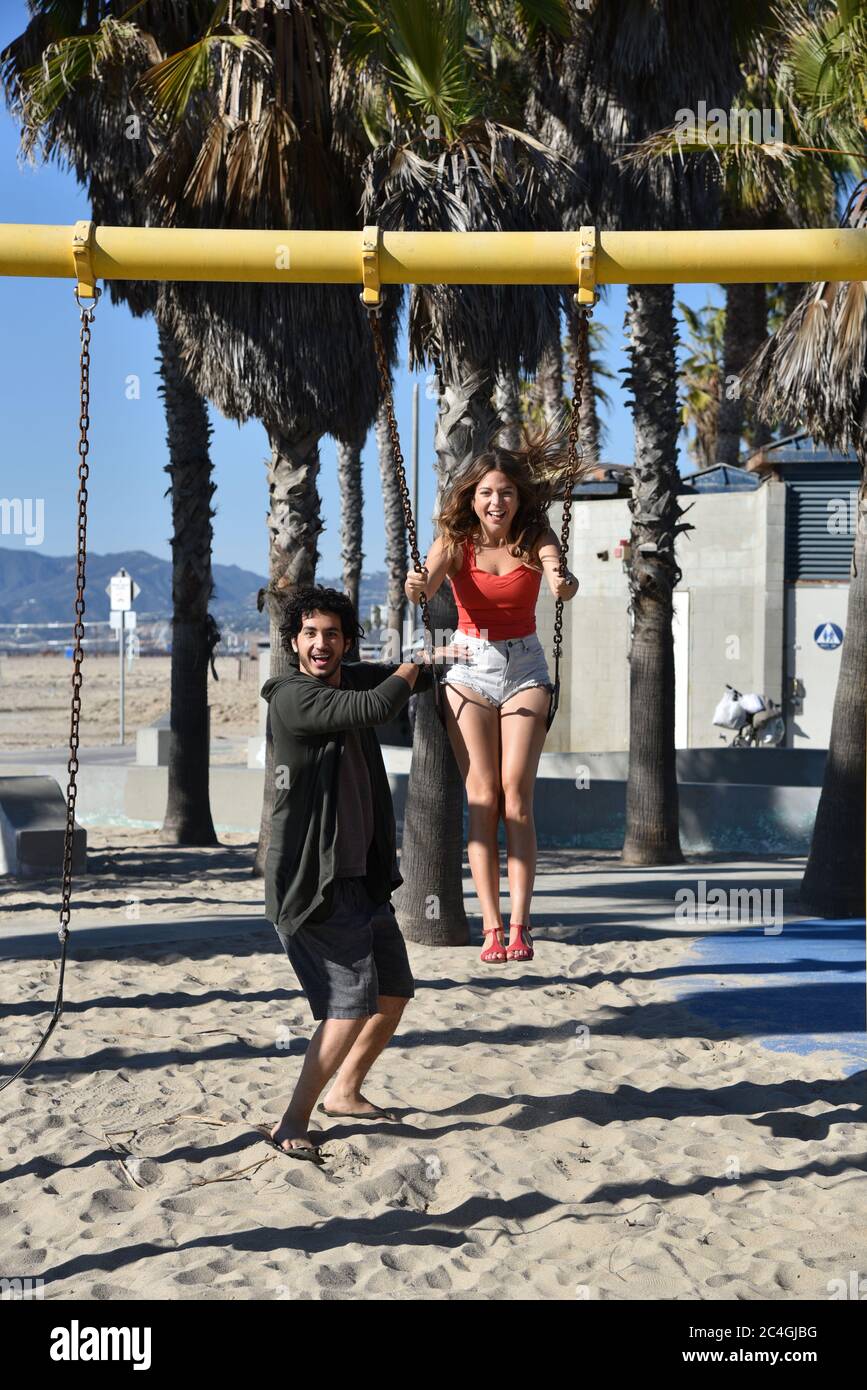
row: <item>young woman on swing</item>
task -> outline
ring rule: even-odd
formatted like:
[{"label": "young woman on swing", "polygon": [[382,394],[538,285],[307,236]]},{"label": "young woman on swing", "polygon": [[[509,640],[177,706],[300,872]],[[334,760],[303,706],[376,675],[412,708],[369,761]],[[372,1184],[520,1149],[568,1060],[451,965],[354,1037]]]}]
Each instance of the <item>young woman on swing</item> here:
[{"label": "young woman on swing", "polygon": [[[487,448],[454,482],[443,499],[438,519],[439,533],[427,555],[423,573],[409,573],[404,592],[413,603],[436,593],[445,578],[450,578],[459,615],[453,645],[458,660],[445,672],[443,693],[448,735],[466,787],[469,812],[468,857],[482,912],[485,943],[480,959],[487,963],[534,958],[529,918],[537,851],[533,811],[534,782],[544,741],[552,686],[543,648],[536,632],[536,605],[543,574],[555,599],[571,600],[579,584],[569,571],[559,576],[560,544],[546,517],[553,495],[550,473],[563,464],[563,437],[547,430],[533,436],[524,430],[521,446],[509,449],[496,443],[503,431],[497,431]],[[504,945],[499,899],[498,827],[501,816],[505,823],[511,914],[508,946]]]}]

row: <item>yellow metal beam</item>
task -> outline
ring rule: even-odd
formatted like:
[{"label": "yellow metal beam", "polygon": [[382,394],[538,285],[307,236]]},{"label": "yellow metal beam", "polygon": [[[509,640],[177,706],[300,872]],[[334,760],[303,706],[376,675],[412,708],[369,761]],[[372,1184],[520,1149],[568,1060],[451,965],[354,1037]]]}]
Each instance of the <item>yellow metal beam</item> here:
[{"label": "yellow metal beam", "polygon": [[[585,228],[580,232],[380,232],[376,267],[381,283],[521,284],[579,284],[579,277],[586,292],[591,291],[591,264],[595,258],[595,283],[651,283],[867,280],[867,229],[608,232]],[[364,238],[368,239],[368,281],[371,265],[370,228],[363,231],[204,230],[96,226],[87,249],[93,275],[100,280],[146,280],[363,283]],[[0,275],[77,278],[72,226],[0,224]]]}]

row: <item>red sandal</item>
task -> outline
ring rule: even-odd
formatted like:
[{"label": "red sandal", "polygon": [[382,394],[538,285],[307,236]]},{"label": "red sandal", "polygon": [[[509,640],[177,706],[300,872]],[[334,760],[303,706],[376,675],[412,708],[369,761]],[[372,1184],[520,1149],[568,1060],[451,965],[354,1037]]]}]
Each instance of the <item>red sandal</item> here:
[{"label": "red sandal", "polygon": [[487,963],[503,962],[508,958],[504,946],[502,938],[503,927],[484,932],[486,941],[489,936],[493,938],[499,937],[499,941],[494,941],[482,951],[479,958],[482,962]]},{"label": "red sandal", "polygon": [[510,930],[517,929],[520,938],[514,945],[507,948],[506,953],[506,960],[523,960],[528,961],[534,959],[534,950],[529,926],[518,923],[510,923]]}]

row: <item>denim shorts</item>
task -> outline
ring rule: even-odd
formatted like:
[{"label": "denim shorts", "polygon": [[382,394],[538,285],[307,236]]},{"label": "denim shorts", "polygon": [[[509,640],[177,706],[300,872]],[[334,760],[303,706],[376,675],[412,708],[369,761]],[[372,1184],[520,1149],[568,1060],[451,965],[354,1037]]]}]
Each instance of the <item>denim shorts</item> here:
[{"label": "denim shorts", "polygon": [[498,706],[517,692],[535,686],[553,690],[543,647],[537,633],[532,633],[524,637],[494,641],[479,638],[456,630],[453,639],[454,645],[466,645],[470,650],[467,663],[455,662],[448,667],[443,679],[446,684],[458,684],[471,688]]},{"label": "denim shorts", "polygon": [[368,893],[363,878],[336,877],[331,916],[320,922],[305,922],[290,936],[275,928],[316,1020],[327,1018],[362,1018],[378,1012],[379,994],[409,999],[414,996],[414,983],[405,943],[390,902],[376,906]]}]

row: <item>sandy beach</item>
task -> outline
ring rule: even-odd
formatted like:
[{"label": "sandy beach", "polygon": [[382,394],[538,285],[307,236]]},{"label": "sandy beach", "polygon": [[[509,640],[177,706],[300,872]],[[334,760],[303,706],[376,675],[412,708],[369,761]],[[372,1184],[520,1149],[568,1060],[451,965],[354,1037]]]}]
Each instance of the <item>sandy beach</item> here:
[{"label": "sandy beach", "polygon": [[[694,933],[674,930],[662,870],[623,873],[612,910],[613,856],[542,852],[537,883],[536,960],[494,969],[478,962],[478,919],[472,947],[439,951],[409,944],[418,989],[396,1037],[371,1074],[367,1095],[398,1110],[399,1123],[331,1120],[319,1115],[325,1168],[281,1158],[261,1142],[254,1126],[280,1115],[314,1025],[272,928],[261,917],[261,884],[249,878],[250,840],[203,852],[160,846],[158,833],[109,831],[89,835],[97,872],[81,880],[72,926],[128,921],[128,890],[139,895],[141,921],[199,917],[211,939],[123,946],[72,947],[65,1018],[29,1075],[2,1095],[5,1143],[0,1231],[4,1271],[43,1278],[45,1299],[425,1299],[754,1300],[829,1299],[829,1281],[866,1268],[865,1158],[858,1118],[864,1083],[836,1052],[772,1052],[746,1030],[715,1030],[678,995],[678,980],[696,966]],[[51,960],[4,960],[4,1071],[24,1058],[57,984]],[[38,882],[13,886],[0,911],[3,934],[56,920],[56,887]],[[476,908],[466,877],[468,913]]]},{"label": "sandy beach", "polygon": [[[60,746],[69,741],[72,661],[60,655],[4,655],[0,655],[0,749],[7,751]],[[212,745],[226,739],[241,739],[258,732],[258,661],[224,656],[215,662],[218,680],[209,670],[208,684]],[[86,653],[83,667],[84,687],[79,740],[81,748],[110,745],[119,740],[119,664],[117,656]],[[134,744],[138,728],[148,726],[170,710],[170,656],[137,658],[125,673],[125,744]],[[212,748],[212,763],[226,760],[219,747]]]}]

